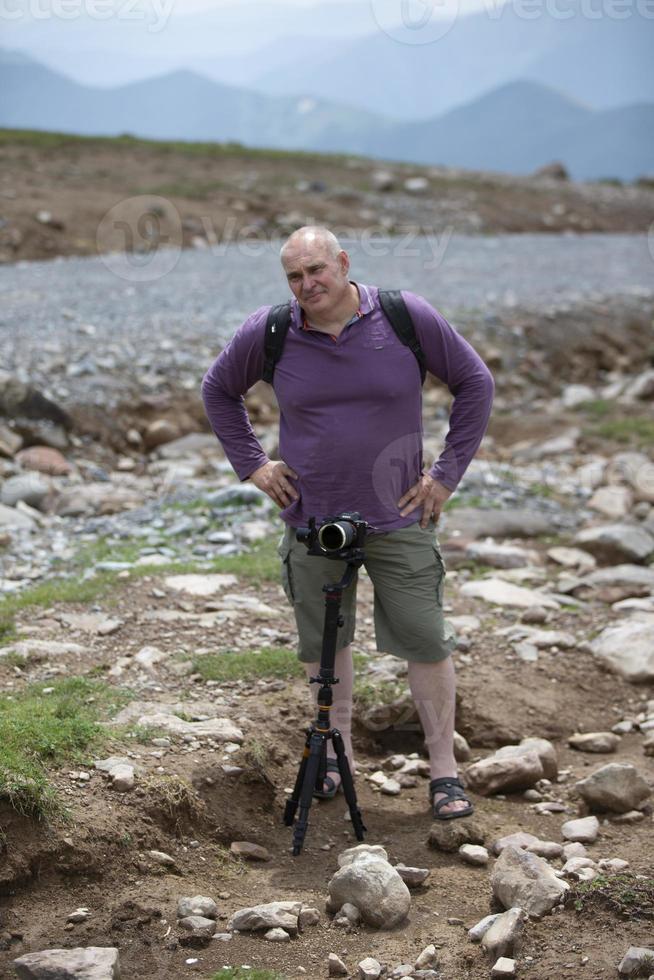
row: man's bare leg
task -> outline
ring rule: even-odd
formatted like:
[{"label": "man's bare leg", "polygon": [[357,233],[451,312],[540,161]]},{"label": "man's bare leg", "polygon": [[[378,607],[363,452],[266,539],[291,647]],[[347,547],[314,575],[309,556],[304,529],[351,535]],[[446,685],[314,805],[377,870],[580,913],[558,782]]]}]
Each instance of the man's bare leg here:
[{"label": "man's bare leg", "polygon": [[[456,685],[454,666],[450,655],[442,661],[428,663],[408,662],[408,679],[411,692],[425,735],[425,742],[429,755],[431,779],[437,778],[457,776],[457,766],[454,756],[453,736],[454,732]],[[448,813],[467,808],[468,804],[461,799],[442,806],[440,813]],[[435,793],[434,802],[445,797],[445,793]]]},{"label": "man's bare leg", "polygon": [[[349,645],[337,652],[335,657],[334,676],[339,679],[339,683],[333,686],[333,705],[330,713],[332,726],[340,731],[343,738],[345,751],[349,761],[352,772],[354,774],[354,766],[352,742],[352,706],[353,684],[353,662],[351,646]],[[304,665],[306,670],[307,678],[318,676],[320,666],[319,662]],[[316,705],[319,684],[311,684],[312,703]],[[332,758],[336,755],[330,739],[327,744],[327,755]],[[336,773],[329,773],[330,777],[338,787],[341,781],[340,775]]]}]

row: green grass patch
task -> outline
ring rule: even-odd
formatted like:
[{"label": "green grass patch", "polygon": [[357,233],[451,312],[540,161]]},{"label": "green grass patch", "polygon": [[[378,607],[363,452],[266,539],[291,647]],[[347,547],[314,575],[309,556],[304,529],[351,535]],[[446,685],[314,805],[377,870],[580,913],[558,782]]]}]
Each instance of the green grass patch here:
[{"label": "green grass patch", "polygon": [[271,971],[266,969],[234,967],[225,966],[219,972],[214,974],[211,980],[286,980],[286,976],[276,971]]},{"label": "green grass patch", "polygon": [[355,677],[353,692],[353,698],[359,708],[368,709],[384,705],[390,705],[407,692],[407,685],[401,681],[381,681],[374,683],[363,677]]},{"label": "green grass patch", "polygon": [[[5,797],[18,812],[38,818],[46,818],[60,812],[60,804],[48,779],[46,765],[57,766],[67,762],[82,763],[88,750],[100,748],[107,739],[107,733],[99,722],[125,703],[130,694],[78,676],[62,680],[34,685],[19,694],[0,696],[0,796]],[[53,690],[46,694],[44,688]]]},{"label": "green grass patch", "polygon": [[654,920],[654,878],[645,875],[639,876],[634,873],[627,872],[610,875],[600,874],[591,881],[576,884],[566,896],[565,904],[572,907],[578,912],[591,912],[600,908],[607,909],[620,917],[635,920]]},{"label": "green grass patch", "polygon": [[599,437],[625,444],[632,444],[645,447],[650,446],[654,443],[654,418],[643,416],[635,416],[616,419],[606,420],[593,427],[592,434]]},{"label": "green grass patch", "polygon": [[304,672],[295,652],[284,648],[274,648],[270,647],[250,651],[228,652],[217,654],[199,655],[193,658],[193,667],[195,672],[201,674],[204,680],[223,681],[263,678],[278,678],[287,679],[304,676]]},{"label": "green grass patch", "polygon": [[578,406],[579,410],[592,417],[601,419],[610,414],[615,408],[614,403],[601,399],[597,399],[583,402]]}]

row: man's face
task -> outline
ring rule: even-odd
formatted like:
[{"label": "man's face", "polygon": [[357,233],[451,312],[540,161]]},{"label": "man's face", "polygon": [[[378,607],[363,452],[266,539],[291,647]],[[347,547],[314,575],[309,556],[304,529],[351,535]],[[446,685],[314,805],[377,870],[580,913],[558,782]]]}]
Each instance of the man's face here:
[{"label": "man's face", "polygon": [[300,304],[310,317],[311,313],[328,315],[330,310],[338,305],[347,293],[349,286],[348,278],[349,260],[346,252],[341,250],[335,258],[324,245],[308,241],[288,249],[284,254],[283,265],[290,288]]}]

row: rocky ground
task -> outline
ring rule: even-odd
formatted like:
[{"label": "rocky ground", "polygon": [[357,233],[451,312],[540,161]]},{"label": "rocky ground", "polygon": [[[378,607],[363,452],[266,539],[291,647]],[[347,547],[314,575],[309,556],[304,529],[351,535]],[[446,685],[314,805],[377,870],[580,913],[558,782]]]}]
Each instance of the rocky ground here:
[{"label": "rocky ground", "polygon": [[[132,312],[123,333],[112,335],[111,298],[93,270],[60,264],[25,266],[6,289],[2,341],[8,369],[0,378],[0,738],[0,780],[0,976],[12,977],[14,959],[47,949],[117,948],[123,976],[145,979],[186,975],[263,978],[330,975],[377,976],[372,957],[391,976],[486,979],[499,958],[509,959],[521,978],[614,977],[629,947],[651,947],[654,879],[651,862],[654,704],[654,387],[651,290],[625,275],[629,289],[587,292],[584,278],[548,306],[492,302],[461,317],[462,328],[494,369],[498,395],[489,435],[441,521],[440,538],[448,569],[445,612],[457,633],[459,763],[477,810],[471,819],[436,825],[429,817],[422,738],[406,692],[401,663],[375,650],[370,581],[361,573],[357,641],[356,784],[372,854],[339,857],[355,841],[342,797],[315,805],[303,853],[293,858],[281,813],[301,756],[309,695],[295,661],[292,619],[279,584],[275,544],[281,529],[272,504],[249,485],[237,485],[214,439],[205,429],[197,395],[198,351],[162,306]],[[426,454],[440,452],[450,397],[435,382],[425,388]],[[247,402],[266,450],[276,451],[276,406],[263,386]],[[132,326],[139,357],[146,329],[157,326],[158,370],[131,364],[133,353],[123,342]],[[48,302],[43,275],[69,297],[68,314]],[[482,940],[467,930],[502,909],[510,910]],[[93,954],[99,977],[112,976],[114,954]],[[251,296],[234,289],[230,326]],[[211,357],[210,324],[202,322],[196,336]],[[385,900],[359,885],[381,881]],[[20,293],[27,312],[20,332]],[[453,290],[452,309],[466,305]]]},{"label": "rocky ground", "polygon": [[[329,223],[331,227],[387,234],[427,231],[447,227],[459,234],[590,232],[646,232],[654,219],[654,191],[650,180],[623,186],[620,182],[570,183],[561,165],[551,165],[534,176],[518,177],[486,172],[374,162],[363,158],[250,150],[234,145],[168,143],[122,138],[87,138],[55,134],[0,130],[0,263],[67,255],[92,255],[118,248],[145,252],[164,240],[200,250],[222,242],[281,237],[303,223]],[[153,217],[139,223],[137,217],[146,204]],[[127,221],[132,229],[127,237],[115,222]]]}]

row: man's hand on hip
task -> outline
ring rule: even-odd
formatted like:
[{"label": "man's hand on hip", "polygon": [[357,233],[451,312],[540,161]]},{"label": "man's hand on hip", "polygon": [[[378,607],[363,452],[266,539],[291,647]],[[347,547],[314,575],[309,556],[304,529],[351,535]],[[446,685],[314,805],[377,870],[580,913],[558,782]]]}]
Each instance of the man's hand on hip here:
[{"label": "man's hand on hip", "polygon": [[292,501],[299,499],[299,494],[288,478],[289,477],[294,480],[298,480],[298,475],[283,461],[269,461],[253,472],[249,478],[257,487],[265,492],[281,509],[290,505]]},{"label": "man's hand on hip", "polygon": [[408,490],[398,502],[398,506],[401,510],[401,516],[405,516],[414,511],[417,507],[422,506],[422,516],[420,520],[420,527],[426,528],[431,518],[437,523],[445,502],[453,492],[427,474],[423,474],[417,483]]}]

